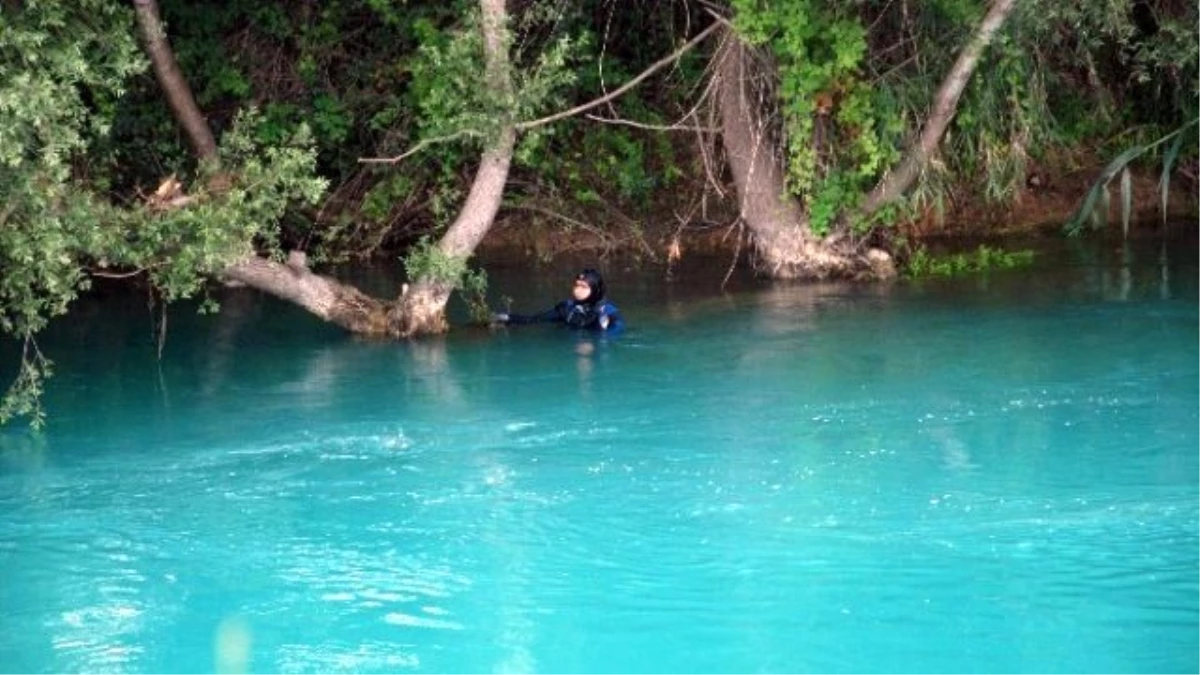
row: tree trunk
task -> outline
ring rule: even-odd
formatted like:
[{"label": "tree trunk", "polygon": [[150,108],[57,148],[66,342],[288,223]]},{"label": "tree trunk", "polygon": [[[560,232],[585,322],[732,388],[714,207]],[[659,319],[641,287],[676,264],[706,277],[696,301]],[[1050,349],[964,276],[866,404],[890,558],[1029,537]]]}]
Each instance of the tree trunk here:
[{"label": "tree trunk", "polygon": [[911,185],[935,151],[945,131],[956,112],[960,97],[977,66],[979,59],[994,35],[1004,23],[1015,6],[1015,0],[996,0],[980,24],[971,40],[961,53],[936,94],[933,110],[925,124],[917,142],[910,148],[897,167],[883,178],[867,197],[861,208],[861,215],[869,216],[883,206],[899,198]]},{"label": "tree trunk", "polygon": [[[259,256],[251,256],[226,268],[222,276],[228,281],[244,284],[301,306],[324,320],[334,323],[352,332],[369,335],[389,335],[389,314],[394,304],[367,296],[356,289],[330,278],[314,274],[307,268],[304,252],[293,251],[285,265]],[[133,0],[147,51],[160,85],[177,121],[184,130],[198,158],[202,161],[216,161],[218,157],[214,138],[179,67],[163,31],[156,0]]]},{"label": "tree trunk", "polygon": [[749,229],[760,260],[760,268],[775,279],[800,278],[815,279],[864,275],[872,275],[870,264],[847,245],[836,247],[826,244],[812,232],[799,204],[787,195],[782,164],[751,89],[754,65],[747,48],[732,32],[728,32],[715,58],[723,143],[740,201],[740,215]]},{"label": "tree trunk", "polygon": [[[445,255],[460,258],[469,257],[489,230],[500,207],[515,145],[516,133],[514,120],[509,117],[502,121],[500,131],[483,155],[468,197],[458,217],[438,243],[439,250]],[[420,334],[444,332],[448,327],[445,317],[445,307],[453,289],[452,285],[442,280],[421,278],[405,288],[391,313],[391,329],[397,336],[404,337]],[[486,61],[487,80],[494,94],[506,101],[511,98],[512,83],[505,36],[507,16],[504,0],[481,0],[482,24]]]},{"label": "tree trunk", "polygon": [[176,119],[182,127],[198,158],[202,161],[217,161],[217,147],[212,133],[193,96],[192,92],[179,67],[165,34],[156,0],[134,0],[135,12],[155,75]]},{"label": "tree trunk", "polygon": [[286,265],[254,255],[225,269],[224,276],[226,280],[244,284],[296,304],[324,320],[340,326],[351,332],[365,335],[382,336],[389,335],[388,312],[392,309],[390,304],[363,294],[355,288],[330,278],[312,273],[306,266],[304,253],[292,252]]}]

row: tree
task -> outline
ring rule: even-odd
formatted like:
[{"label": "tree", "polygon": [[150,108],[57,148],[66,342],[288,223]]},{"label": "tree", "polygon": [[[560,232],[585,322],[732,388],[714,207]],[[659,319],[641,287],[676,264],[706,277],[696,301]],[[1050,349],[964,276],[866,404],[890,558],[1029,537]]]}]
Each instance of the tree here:
[{"label": "tree", "polygon": [[[458,217],[438,243],[434,257],[463,262],[470,257],[491,226],[502,200],[516,141],[516,131],[511,104],[503,106],[494,136],[488,142],[467,198]],[[450,294],[459,282],[459,277],[438,276],[433,267],[426,267],[419,275],[414,284],[406,288],[389,317],[397,336],[444,332],[447,327],[444,310]],[[504,0],[481,0],[481,29],[484,43],[486,79],[491,95],[502,101],[510,101],[513,95],[512,76],[507,54],[508,44],[506,28],[507,16]]]},{"label": "tree", "polygon": [[[334,279],[311,272],[304,253],[292,250],[284,263],[262,255],[249,255],[232,262],[218,274],[226,280],[242,283],[299,305],[321,318],[359,334],[404,337],[445,331],[444,308],[463,271],[452,264],[469,256],[488,229],[500,204],[516,137],[511,119],[500,122],[495,140],[490,141],[480,163],[475,182],[459,216],[434,249],[426,250],[426,255],[444,262],[421,270],[395,301],[378,300]],[[176,118],[185,131],[200,161],[216,161],[215,142],[187,82],[179,69],[161,24],[156,0],[135,0],[141,33],[158,80]],[[511,78],[506,53],[505,23],[507,19],[504,0],[481,0],[481,30],[485,49],[487,78],[497,99],[505,100],[511,96]]]},{"label": "tree", "polygon": [[[857,96],[862,106],[862,85],[854,79],[865,43],[859,24],[808,0],[797,0],[767,9],[746,2],[736,3],[740,19],[714,56],[722,127],[722,139],[740,200],[740,214],[749,229],[766,272],[777,278],[885,277],[895,273],[888,254],[853,238],[853,227],[874,215],[881,207],[900,198],[932,156],[957,108],[957,103],[983,51],[1014,8],[1016,0],[996,0],[946,76],[919,135],[893,170],[886,172],[864,201],[846,193],[855,182],[819,166],[824,148],[832,142],[827,129],[835,95],[843,98],[843,108]],[[761,44],[778,30],[783,32],[782,41],[794,50],[799,73],[781,93],[771,62],[744,43],[742,35]],[[785,131],[768,115],[775,96],[798,96],[805,100],[785,102],[794,106],[791,134],[784,143]],[[873,173],[882,155],[877,152],[859,167],[859,177]],[[792,165],[791,186],[784,145],[803,158]],[[858,120],[857,136],[875,142],[869,126]],[[827,62],[813,62],[821,52],[814,45],[824,39],[833,42],[824,46]],[[790,192],[805,192],[806,209]],[[814,223],[819,208],[821,223]]]},{"label": "tree", "polygon": [[92,275],[145,277],[165,301],[201,293],[206,280],[247,255],[256,241],[262,249],[273,249],[274,227],[284,212],[298,200],[312,202],[320,196],[325,184],[312,176],[312,146],[302,136],[274,148],[258,148],[238,125],[225,136],[219,164],[236,175],[236,180],[211,180],[217,161],[200,172],[208,178],[191,194],[184,194],[181,183],[172,176],[154,193],[131,205],[113,205],[102,185],[75,171],[76,163],[107,130],[128,79],[147,66],[137,47],[130,8],[101,0],[86,0],[76,3],[33,3],[0,9],[5,39],[0,42],[0,187],[6,199],[0,221],[0,330],[25,342],[16,380],[0,403],[0,422],[26,415],[36,424],[42,420],[39,393],[52,364],[39,351],[34,337],[50,319],[66,312],[71,301],[88,286]]},{"label": "tree", "polygon": [[[542,213],[632,230],[673,209],[681,225],[666,237],[678,237],[693,216],[715,226],[733,204],[755,243],[757,264],[774,277],[885,277],[905,248],[889,225],[939,212],[943,204],[989,204],[999,214],[1025,190],[1032,166],[1043,176],[1088,165],[1087,153],[1120,163],[1159,161],[1164,171],[1194,177],[1197,89],[1196,4],[1028,0],[848,3],[825,0],[731,0],[723,11],[714,3],[523,3],[510,16],[504,2],[381,2],[374,0],[191,2],[165,5],[168,32],[154,0],[0,3],[0,331],[25,344],[15,386],[0,406],[0,421],[25,413],[38,420],[37,391],[50,366],[37,347],[36,334],[97,276],[128,276],[165,301],[204,295],[214,280],[251,285],[356,333],[394,338],[444,330],[447,298],[482,283],[467,262],[496,219],[502,194],[518,209],[533,196]],[[404,254],[408,286],[376,299],[314,269],[363,252]],[[705,187],[732,181],[738,196],[715,209]],[[729,172],[721,175],[708,149],[723,144]],[[705,54],[680,55],[722,33],[723,41]],[[658,86],[628,93],[662,68]],[[640,246],[657,232],[650,226],[633,234]],[[1108,204],[1103,188],[1087,203]],[[701,138],[694,151],[676,138]],[[424,161],[397,165],[419,151]],[[700,123],[705,101],[714,117]]]},{"label": "tree", "polygon": [[861,216],[869,217],[885,205],[898,199],[913,183],[917,176],[935,152],[957,110],[959,100],[978,65],[982,54],[1014,9],[1017,0],[994,0],[992,5],[967,44],[962,48],[957,59],[936,93],[929,117],[925,121],[918,137],[897,165],[885,175],[866,198],[860,209]]},{"label": "tree", "polygon": [[210,128],[196,103],[191,89],[178,66],[174,53],[167,39],[156,0],[133,0],[138,23],[152,67],[163,93],[175,116],[190,142],[197,157],[202,161],[217,161],[217,146]]},{"label": "tree", "polygon": [[722,140],[740,202],[739,214],[749,229],[766,271],[776,278],[848,276],[870,265],[856,259],[852,247],[825,242],[809,228],[800,205],[787,194],[782,163],[777,153],[777,143],[758,106],[761,99],[755,92],[756,79],[762,80],[761,64],[755,62],[747,47],[732,35],[728,35],[715,58],[722,126]]},{"label": "tree", "polygon": [[[88,281],[79,263],[80,248],[102,248],[112,235],[92,210],[92,197],[74,181],[71,169],[72,156],[88,146],[89,132],[111,123],[111,116],[90,114],[84,91],[102,104],[117,97],[126,78],[144,67],[120,9],[102,0],[84,0],[78,3],[45,3],[33,8],[0,7],[0,137],[0,193],[5,197],[0,212],[0,331],[24,341],[23,353],[14,385],[0,403],[0,423],[18,415],[28,415],[36,424],[41,418],[39,395],[43,379],[49,374],[50,364],[41,354],[34,337],[52,317],[60,315]],[[65,25],[74,27],[69,40],[57,39]]]}]

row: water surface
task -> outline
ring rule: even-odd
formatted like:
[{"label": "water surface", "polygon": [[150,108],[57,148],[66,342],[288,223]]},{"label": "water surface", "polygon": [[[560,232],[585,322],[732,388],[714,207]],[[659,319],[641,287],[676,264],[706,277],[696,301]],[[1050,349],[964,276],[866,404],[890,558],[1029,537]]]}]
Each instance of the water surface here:
[{"label": "water surface", "polygon": [[[555,327],[465,328],[442,338],[397,345],[349,338],[288,306],[249,292],[223,293],[223,314],[204,318],[183,307],[171,309],[161,361],[146,298],[115,293],[92,299],[43,338],[43,350],[59,364],[45,398],[52,422],[40,436],[18,426],[0,430],[0,668],[9,672],[199,672],[241,665],[260,672],[781,672],[1194,672],[1198,670],[1198,325],[1195,240],[1170,247],[1075,244],[1046,251],[1035,270],[882,286],[762,284],[740,275],[718,291],[728,260],[694,261],[668,279],[655,267],[606,260],[610,287],[631,328],[618,340],[584,339]],[[493,301],[508,297],[517,311],[539,310],[565,294],[574,264],[535,266],[490,264]],[[381,294],[394,280],[364,276]]]}]

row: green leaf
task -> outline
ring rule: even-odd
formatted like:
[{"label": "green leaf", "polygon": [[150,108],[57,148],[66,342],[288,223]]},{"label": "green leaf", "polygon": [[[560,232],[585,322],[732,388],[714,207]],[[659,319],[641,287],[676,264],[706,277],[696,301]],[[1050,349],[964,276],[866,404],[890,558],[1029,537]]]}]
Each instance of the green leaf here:
[{"label": "green leaf", "polygon": [[[1145,151],[1146,147],[1140,146],[1127,149],[1105,167],[1100,177],[1087,194],[1082,205],[1064,227],[1068,234],[1074,235],[1079,233],[1083,221],[1090,217],[1101,227],[1107,222],[1109,202],[1108,184],[1116,174],[1120,171],[1131,161]],[[1103,196],[1103,214],[1097,213],[1095,209],[1096,203]]]},{"label": "green leaf", "polygon": [[1121,180],[1120,184],[1121,192],[1121,209],[1122,229],[1123,237],[1127,239],[1132,209],[1132,181],[1129,169],[1126,166],[1121,173]]},{"label": "green leaf", "polygon": [[1167,211],[1169,196],[1170,174],[1176,160],[1182,147],[1183,138],[1183,134],[1179,133],[1163,155],[1163,162],[1162,173],[1160,179],[1160,202],[1162,223],[1165,225],[1167,217]]}]

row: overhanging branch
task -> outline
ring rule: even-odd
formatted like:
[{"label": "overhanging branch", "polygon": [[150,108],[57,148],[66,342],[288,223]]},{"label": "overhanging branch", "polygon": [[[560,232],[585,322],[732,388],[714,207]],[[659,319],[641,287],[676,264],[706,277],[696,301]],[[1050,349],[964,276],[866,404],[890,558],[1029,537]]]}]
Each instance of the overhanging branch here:
[{"label": "overhanging branch", "polygon": [[535,120],[518,123],[515,129],[522,131],[538,127],[562,119],[573,116],[612,101],[639,84],[655,72],[675,61],[681,56],[701,42],[717,29],[722,24],[715,22],[674,52],[656,62],[625,84],[606,95],[589,102],[559,113]]},{"label": "overhanging branch", "polygon": [[[577,115],[614,100],[638,85],[654,73],[675,61],[710,35],[720,26],[722,22],[715,22],[678,49],[650,66],[628,82],[609,93],[592,101],[552,115],[534,120],[517,123],[513,128],[518,132],[536,128],[563,119]],[[432,145],[457,139],[464,136],[477,135],[474,130],[465,130],[454,134],[423,140],[410,149],[394,157],[380,158],[359,158],[359,163],[376,163],[391,164],[396,163]]]}]

